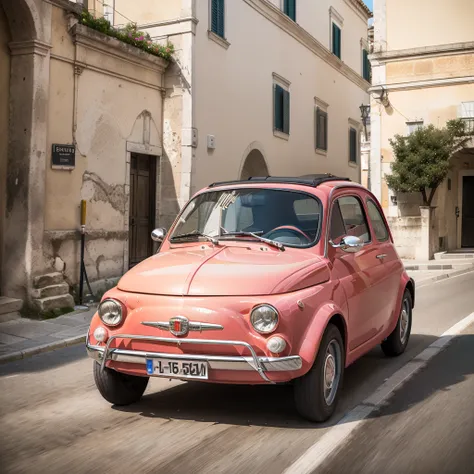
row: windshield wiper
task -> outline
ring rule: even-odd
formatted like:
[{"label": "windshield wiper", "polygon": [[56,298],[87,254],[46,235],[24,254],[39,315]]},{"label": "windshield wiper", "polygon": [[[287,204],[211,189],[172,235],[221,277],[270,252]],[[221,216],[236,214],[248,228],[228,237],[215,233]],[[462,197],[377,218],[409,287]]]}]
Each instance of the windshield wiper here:
[{"label": "windshield wiper", "polygon": [[209,241],[215,245],[218,245],[219,243],[218,239],[203,233],[196,231],[194,231],[189,233],[181,234],[171,237],[170,241],[174,241],[177,239],[189,238],[196,237],[202,237]]},{"label": "windshield wiper", "polygon": [[278,250],[284,251],[285,249],[284,245],[279,242],[269,239],[267,239],[259,235],[263,233],[262,231],[254,232],[237,231],[235,232],[226,232],[224,235],[220,236],[221,239],[228,236],[249,236],[253,237],[274,247],[280,249]]}]

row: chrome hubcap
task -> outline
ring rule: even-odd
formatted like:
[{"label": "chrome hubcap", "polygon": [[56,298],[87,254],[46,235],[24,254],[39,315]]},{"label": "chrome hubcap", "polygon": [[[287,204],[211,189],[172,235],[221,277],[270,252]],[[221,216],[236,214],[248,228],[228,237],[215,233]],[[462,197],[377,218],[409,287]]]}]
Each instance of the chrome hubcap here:
[{"label": "chrome hubcap", "polygon": [[402,309],[400,317],[400,339],[402,344],[405,344],[408,334],[409,323],[410,317],[410,312],[409,301],[405,299],[403,302]]},{"label": "chrome hubcap", "polygon": [[339,344],[336,340],[332,340],[329,344],[326,352],[323,373],[324,397],[327,405],[331,405],[335,398],[339,384],[341,373],[342,353]]}]

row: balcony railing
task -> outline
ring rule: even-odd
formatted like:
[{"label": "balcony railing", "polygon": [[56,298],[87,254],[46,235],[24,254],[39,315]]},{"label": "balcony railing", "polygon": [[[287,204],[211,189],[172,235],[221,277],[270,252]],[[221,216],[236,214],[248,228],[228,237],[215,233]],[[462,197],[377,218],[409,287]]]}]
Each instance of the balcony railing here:
[{"label": "balcony railing", "polygon": [[466,132],[470,133],[474,133],[474,117],[465,117],[461,119],[463,120],[465,124],[465,128]]}]

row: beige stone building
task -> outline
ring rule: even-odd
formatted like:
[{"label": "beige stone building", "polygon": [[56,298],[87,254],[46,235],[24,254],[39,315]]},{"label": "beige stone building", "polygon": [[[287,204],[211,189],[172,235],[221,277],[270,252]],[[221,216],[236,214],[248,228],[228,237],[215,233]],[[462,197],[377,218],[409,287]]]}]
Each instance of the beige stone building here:
[{"label": "beige stone building", "polygon": [[[123,273],[129,266],[152,253],[149,231],[159,221],[171,222],[179,208],[174,192],[172,167],[163,144],[163,120],[165,97],[164,76],[168,62],[76,23],[80,6],[60,0],[0,0],[0,239],[1,296],[16,298],[21,301],[0,300],[0,312],[17,310],[23,301],[44,310],[73,305],[70,289],[78,283],[80,254],[80,201],[87,201],[86,242],[85,262],[89,280],[103,284]],[[162,192],[168,199],[166,209],[159,206]],[[172,129],[176,121],[172,116],[167,125]],[[162,180],[171,185],[161,187]]]},{"label": "beige stone building", "polygon": [[472,0],[419,0],[415,2],[404,0],[374,0],[374,51],[371,58],[373,72],[371,94],[371,189],[381,200],[394,232],[397,246],[403,257],[423,259],[431,258],[435,252],[474,248],[474,141],[468,149],[453,156],[451,173],[436,194],[432,210],[420,210],[421,199],[418,195],[394,195],[386,186],[384,176],[390,173],[390,164],[393,160],[389,139],[396,134],[408,134],[417,127],[429,124],[443,126],[448,119],[463,118],[469,127],[474,128],[474,6]]},{"label": "beige stone building", "polygon": [[[275,0],[171,0],[109,1],[89,0],[87,7],[96,15],[105,15],[115,26],[134,21],[156,41],[175,44],[175,59],[170,63],[76,23],[81,5],[63,0],[0,0],[0,217],[0,295],[16,298],[45,309],[73,304],[68,291],[78,284],[80,255],[80,201],[87,201],[85,268],[95,292],[111,284],[132,265],[153,253],[149,230],[158,226],[169,228],[177,212],[193,193],[210,182],[264,174],[287,175],[328,172],[360,180],[360,105],[368,102],[367,21],[371,14],[360,0],[326,0],[318,2]],[[58,155],[70,156],[58,165]]]}]

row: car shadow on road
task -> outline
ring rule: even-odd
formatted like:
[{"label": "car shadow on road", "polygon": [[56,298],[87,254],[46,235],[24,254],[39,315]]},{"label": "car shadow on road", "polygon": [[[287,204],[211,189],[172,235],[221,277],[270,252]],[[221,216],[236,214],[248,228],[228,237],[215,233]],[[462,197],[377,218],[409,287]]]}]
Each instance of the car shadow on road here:
[{"label": "car shadow on road", "polygon": [[[383,405],[370,414],[368,418],[379,418],[387,416],[400,414],[409,410],[440,392],[448,392],[455,386],[463,382],[469,377],[474,375],[474,334],[462,334],[453,338],[446,348],[436,355],[410,379],[387,399]],[[422,360],[415,357],[413,361]],[[455,398],[452,403],[456,403]]]},{"label": "car shadow on road", "polygon": [[221,424],[253,426],[264,426],[297,429],[314,429],[330,427],[338,423],[347,412],[359,404],[370,395],[389,377],[438,338],[420,334],[411,336],[409,347],[406,353],[396,358],[386,358],[378,347],[346,369],[344,385],[337,411],[328,422],[320,424],[310,422],[299,416],[294,402],[292,385],[260,385],[256,386],[211,384],[195,382],[189,382],[170,389],[145,395],[139,403],[125,407],[114,406],[113,408],[120,411],[138,413],[144,417],[153,418],[210,422]]}]

